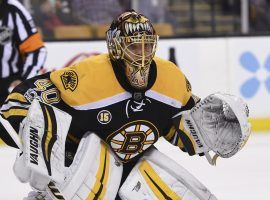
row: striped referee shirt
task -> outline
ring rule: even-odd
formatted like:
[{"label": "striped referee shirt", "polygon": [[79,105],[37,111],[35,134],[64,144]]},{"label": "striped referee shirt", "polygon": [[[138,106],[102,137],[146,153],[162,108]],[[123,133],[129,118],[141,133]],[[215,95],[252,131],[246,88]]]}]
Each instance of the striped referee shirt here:
[{"label": "striped referee shirt", "polygon": [[22,80],[35,76],[42,67],[45,61],[47,53],[43,42],[30,14],[23,6],[19,1],[15,0],[0,0],[0,21],[0,80],[14,75],[19,75]]}]

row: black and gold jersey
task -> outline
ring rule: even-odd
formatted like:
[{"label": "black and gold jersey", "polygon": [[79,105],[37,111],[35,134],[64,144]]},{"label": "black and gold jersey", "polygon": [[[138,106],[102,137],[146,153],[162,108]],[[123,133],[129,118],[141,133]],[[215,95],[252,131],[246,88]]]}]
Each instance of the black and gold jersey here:
[{"label": "black and gold jersey", "polygon": [[18,129],[18,122],[26,115],[29,104],[33,98],[37,98],[41,101],[51,104],[71,114],[72,118],[71,126],[69,131],[68,138],[78,144],[84,133],[88,131],[94,132],[107,143],[119,158],[124,163],[135,157],[143,152],[157,141],[159,137],[163,136],[169,141],[180,146],[182,145],[179,134],[186,134],[181,132],[177,134],[175,130],[181,127],[180,122],[175,122],[174,116],[183,110],[191,108],[195,103],[192,97],[190,84],[182,72],[171,62],[155,57],[151,65],[149,81],[147,88],[143,90],[134,90],[129,86],[125,77],[121,63],[116,63],[110,60],[108,54],[102,54],[85,60],[70,67],[27,80],[10,94],[6,102],[1,109],[3,116],[6,118]]}]

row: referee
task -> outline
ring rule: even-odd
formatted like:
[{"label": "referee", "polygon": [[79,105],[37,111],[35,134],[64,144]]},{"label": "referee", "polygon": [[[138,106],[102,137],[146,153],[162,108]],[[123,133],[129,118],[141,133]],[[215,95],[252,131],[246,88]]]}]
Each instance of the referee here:
[{"label": "referee", "polygon": [[29,12],[27,11],[19,1],[15,0],[0,0],[0,106],[2,105],[8,95],[9,91],[11,90],[22,81],[26,79],[36,75],[43,66],[46,58],[47,52],[44,46],[44,44]]}]

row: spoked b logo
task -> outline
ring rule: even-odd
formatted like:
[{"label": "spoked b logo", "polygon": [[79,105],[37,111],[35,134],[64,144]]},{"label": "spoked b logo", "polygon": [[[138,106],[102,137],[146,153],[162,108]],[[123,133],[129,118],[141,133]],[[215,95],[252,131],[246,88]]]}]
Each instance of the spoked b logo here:
[{"label": "spoked b logo", "polygon": [[112,148],[116,154],[122,161],[122,162],[126,162],[141,153],[155,143],[159,137],[159,132],[158,130],[151,122],[143,120],[138,120],[126,124],[124,125],[116,131],[108,136],[106,140],[107,142]]}]

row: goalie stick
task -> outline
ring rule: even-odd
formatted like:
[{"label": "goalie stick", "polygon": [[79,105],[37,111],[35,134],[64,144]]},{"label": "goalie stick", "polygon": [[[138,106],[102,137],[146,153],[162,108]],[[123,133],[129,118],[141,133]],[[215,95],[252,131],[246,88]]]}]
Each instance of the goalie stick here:
[{"label": "goalie stick", "polygon": [[8,121],[9,120],[4,119],[1,115],[0,113],[0,121],[3,126],[6,130],[10,136],[19,148],[21,150],[22,150],[22,146],[21,141],[18,134],[11,125]]}]

